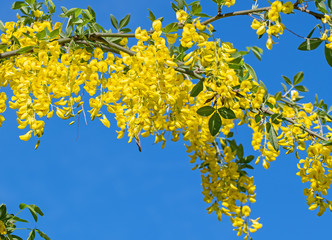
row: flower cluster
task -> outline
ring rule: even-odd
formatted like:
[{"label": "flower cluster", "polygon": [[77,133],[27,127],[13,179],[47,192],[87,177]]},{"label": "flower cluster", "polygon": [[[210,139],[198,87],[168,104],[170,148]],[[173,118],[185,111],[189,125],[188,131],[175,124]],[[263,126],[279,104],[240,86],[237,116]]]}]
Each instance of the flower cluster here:
[{"label": "flower cluster", "polygon": [[[135,140],[141,149],[140,138],[154,136],[156,143],[161,143],[164,149],[167,139],[166,135],[172,136],[171,141],[184,140],[190,160],[201,173],[204,201],[210,205],[207,209],[209,213],[215,212],[219,220],[224,215],[229,216],[237,234],[249,239],[251,234],[262,227],[257,218],[252,220],[250,205],[256,201],[254,179],[244,170],[254,168],[249,164],[255,156],[244,157],[242,146],[236,144],[232,130],[238,125],[247,124],[253,131],[251,144],[254,150],[258,151],[260,156],[256,160],[256,165],[262,158],[262,164],[267,170],[280,153],[279,145],[289,153],[307,150],[308,158],[299,162],[300,175],[303,182],[310,182],[310,188],[304,191],[311,210],[320,206],[319,214],[323,213],[329,204],[324,198],[331,183],[331,147],[324,145],[307,132],[322,128],[312,103],[296,104],[299,94],[296,90],[285,93],[283,103],[278,102],[281,98],[274,97],[268,93],[264,85],[255,81],[252,73],[232,44],[213,39],[213,25],[203,26],[199,19],[193,19],[183,10],[179,10],[175,15],[182,29],[179,37],[180,47],[174,46],[178,37],[177,33],[163,33],[162,22],[155,19],[152,24],[153,31],[137,28],[135,32],[136,43],[128,49],[126,36],[120,42],[120,53],[114,54],[101,45],[90,48],[74,41],[79,37],[74,37],[70,43],[62,43],[59,34],[49,39],[40,36],[44,31],[53,32],[61,29],[61,24],[48,21],[38,21],[29,26],[12,22],[4,24],[5,32],[1,35],[2,53],[16,53],[0,62],[0,87],[9,87],[12,93],[0,92],[0,114],[4,113],[6,109],[7,94],[10,98],[9,107],[16,110],[18,129],[28,129],[19,138],[25,142],[34,137],[38,138],[37,147],[44,132],[46,119],[55,116],[65,120],[72,119],[72,125],[84,111],[84,101],[88,101],[91,120],[98,119],[105,127],[111,128],[110,116],[115,116],[118,138],[128,136],[129,142]],[[268,34],[267,48],[271,50],[273,42],[271,36],[281,35],[285,27],[280,21],[280,13],[290,14],[293,9],[293,3],[275,1],[268,12],[266,20],[253,20],[252,27],[259,35]],[[235,0],[225,0],[221,2],[228,7],[235,4]],[[38,19],[42,18],[44,12],[36,10],[33,15]],[[0,127],[5,118],[0,115]],[[327,139],[332,139],[332,134],[326,134]]]},{"label": "flower cluster", "polygon": [[283,34],[283,29],[284,31],[285,27],[280,21],[280,12],[282,12],[286,14],[288,14],[292,13],[294,7],[292,3],[291,2],[287,2],[283,4],[281,1],[274,1],[271,5],[271,7],[267,15],[267,19],[260,20],[254,19],[252,23],[251,27],[256,30],[257,35],[261,36],[262,35],[266,32],[268,35],[268,39],[266,43],[266,47],[270,50],[271,50],[274,43],[272,39],[272,35],[273,36],[279,37],[278,36]]}]

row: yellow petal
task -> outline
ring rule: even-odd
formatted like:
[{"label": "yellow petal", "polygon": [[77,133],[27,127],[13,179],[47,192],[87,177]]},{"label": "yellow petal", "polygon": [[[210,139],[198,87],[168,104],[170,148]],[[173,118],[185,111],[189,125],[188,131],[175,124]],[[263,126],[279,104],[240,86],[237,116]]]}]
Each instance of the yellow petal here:
[{"label": "yellow petal", "polygon": [[24,141],[28,141],[31,137],[33,131],[31,130],[26,133],[26,134],[19,136],[20,139]]},{"label": "yellow petal", "polygon": [[102,119],[99,120],[108,128],[110,127],[110,123],[108,119],[107,119],[105,115],[104,114]]}]

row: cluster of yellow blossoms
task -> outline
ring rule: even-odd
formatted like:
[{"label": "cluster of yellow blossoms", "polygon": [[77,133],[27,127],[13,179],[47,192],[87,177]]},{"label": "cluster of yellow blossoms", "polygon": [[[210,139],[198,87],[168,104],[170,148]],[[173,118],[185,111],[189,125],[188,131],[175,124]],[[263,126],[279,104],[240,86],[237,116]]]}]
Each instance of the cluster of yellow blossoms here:
[{"label": "cluster of yellow blossoms", "polygon": [[[55,112],[60,119],[77,118],[84,110],[84,91],[90,95],[89,102],[91,120],[97,118],[109,129],[111,124],[107,117],[108,113],[114,114],[119,129],[117,138],[122,138],[127,132],[130,143],[134,138],[139,145],[139,138],[154,135],[156,143],[161,142],[164,148],[166,141],[165,135],[168,131],[172,136],[172,141],[178,141],[182,135],[191,160],[201,172],[204,200],[209,204],[208,213],[215,212],[220,220],[223,215],[229,216],[238,235],[245,234],[245,239],[262,226],[257,219],[250,219],[251,210],[248,204],[256,202],[254,179],[243,170],[246,166],[241,163],[243,157],[227,136],[235,126],[247,123],[253,130],[252,149],[260,151],[264,167],[268,168],[280,153],[269,136],[271,132],[276,135],[278,144],[287,149],[289,154],[295,150],[305,150],[305,141],[313,141],[313,137],[302,129],[319,126],[316,115],[311,104],[306,104],[296,111],[289,105],[277,105],[276,99],[268,94],[265,89],[252,78],[247,68],[233,62],[237,51],[230,43],[209,40],[213,29],[212,25],[203,26],[197,18],[187,23],[187,13],[180,9],[176,15],[179,22],[183,26],[180,41],[181,45],[189,49],[181,59],[171,54],[169,47],[176,42],[177,34],[163,35],[161,21],[155,20],[152,25],[152,33],[140,28],[135,31],[136,44],[129,49],[126,38],[120,43],[134,54],[122,52],[118,55],[107,53],[97,46],[92,53],[82,46],[72,43],[66,46],[59,44],[58,37],[51,40],[40,40],[37,35],[46,28],[51,32],[61,27],[59,23],[53,25],[47,21],[34,23],[31,27],[16,24],[12,22],[5,24],[6,32],[1,35],[1,44],[8,46],[2,53],[33,46],[32,51],[13,56],[3,60],[0,65],[0,87],[9,86],[13,93],[9,102],[9,107],[17,110],[17,121],[20,129],[30,128],[20,139],[27,141],[34,135],[39,138],[44,134],[45,118],[51,118]],[[311,181],[311,187],[306,193],[311,210],[314,203],[326,209],[326,203],[313,194],[318,192],[324,195],[330,184],[331,176],[323,171],[325,167],[331,167],[330,148],[315,143],[308,148],[308,159],[299,161],[304,164],[299,173],[303,181]],[[293,4],[274,1],[269,12],[268,31],[270,41],[272,35],[281,34],[284,27],[278,20],[280,12],[291,13]],[[225,138],[217,138],[211,135],[211,119],[196,113],[203,107],[211,107],[213,116],[220,120],[220,136]],[[266,22],[259,22],[255,19],[252,26],[260,36],[265,32]],[[7,96],[3,91],[0,95],[0,113],[5,112]],[[203,74],[197,86],[191,81],[192,73]],[[196,98],[190,96],[190,92],[201,83],[202,87]],[[291,119],[297,123],[282,127],[282,119]],[[224,4],[231,7],[236,0],[226,0]],[[278,116],[275,120],[266,116],[267,112]],[[4,117],[0,115],[0,124],[4,121]],[[224,111],[233,114],[230,118]],[[283,132],[277,137],[278,130]],[[12,39],[13,35],[19,44]],[[273,47],[271,42],[267,48]]]},{"label": "cluster of yellow blossoms", "polygon": [[[271,7],[267,14],[268,18],[267,20],[260,20],[254,19],[252,23],[251,27],[256,30],[257,35],[262,35],[266,32],[267,32],[268,36],[268,39],[266,43],[266,47],[270,50],[271,50],[274,43],[272,39],[272,35],[275,36],[282,35],[285,28],[285,27],[280,21],[280,12],[282,12],[286,14],[290,14],[293,10],[294,5],[290,2],[287,2],[283,4],[281,1],[274,1],[271,5]],[[266,26],[268,28],[266,31]]]},{"label": "cluster of yellow blossoms", "polygon": [[321,216],[325,211],[328,206],[331,211],[332,209],[332,203],[323,197],[327,195],[327,190],[330,189],[332,178],[332,159],[331,155],[332,147],[330,146],[324,146],[319,143],[315,143],[307,148],[308,157],[305,159],[301,159],[298,165],[300,171],[296,174],[302,178],[302,182],[310,182],[310,187],[304,189],[304,195],[307,196],[307,202],[310,210],[315,210],[318,206],[320,209],[317,215]]},{"label": "cluster of yellow blossoms", "polygon": [[[321,40],[326,41],[326,40],[329,42],[324,45],[328,48],[331,49],[332,49],[332,40],[331,29],[329,30],[325,30],[323,34],[322,32]],[[325,14],[324,16],[325,17],[321,19],[322,23],[326,24],[326,23],[330,25],[332,24],[330,15]]]}]

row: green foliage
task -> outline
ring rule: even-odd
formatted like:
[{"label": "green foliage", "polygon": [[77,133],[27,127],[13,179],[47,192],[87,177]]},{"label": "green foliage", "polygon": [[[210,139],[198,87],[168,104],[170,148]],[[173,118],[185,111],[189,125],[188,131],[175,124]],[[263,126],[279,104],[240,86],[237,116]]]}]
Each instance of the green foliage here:
[{"label": "green foliage", "polygon": [[212,136],[215,136],[219,131],[221,127],[222,123],[221,119],[218,113],[219,112],[215,112],[211,117],[209,120],[209,129]]}]

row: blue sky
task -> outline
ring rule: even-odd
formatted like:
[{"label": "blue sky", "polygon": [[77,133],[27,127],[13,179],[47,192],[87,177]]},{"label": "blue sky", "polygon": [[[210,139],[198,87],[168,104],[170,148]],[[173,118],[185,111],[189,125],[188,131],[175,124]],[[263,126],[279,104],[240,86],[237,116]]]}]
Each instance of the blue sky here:
[{"label": "blue sky", "polygon": [[[84,123],[82,118],[79,125],[68,126],[69,122],[58,119],[51,119],[46,122],[45,134],[38,150],[34,150],[35,141],[23,142],[17,137],[23,133],[17,127],[15,113],[8,108],[5,114],[6,120],[0,130],[0,145],[2,151],[0,197],[12,213],[17,212],[19,203],[34,203],[42,209],[46,216],[40,219],[37,226],[44,231],[53,239],[117,239],[121,240],[138,239],[237,239],[229,220],[225,216],[220,223],[215,215],[208,215],[206,210],[208,206],[203,202],[200,173],[192,170],[182,141],[176,143],[168,142],[165,149],[153,143],[153,138],[142,139],[142,152],[138,151],[137,147],[134,143],[128,144],[126,138],[120,140],[116,139],[116,124],[112,120],[110,129],[106,129],[99,121]],[[254,217],[260,217],[264,227],[252,236],[256,240],[273,239],[327,239],[330,233],[331,212],[326,212],[321,218],[308,209],[302,191],[305,186],[295,174],[297,161],[294,155],[286,156],[282,154],[267,171],[260,165],[250,173],[254,174],[257,187],[257,202],[252,205]],[[303,40],[286,31],[270,52],[265,47],[266,37],[258,41],[255,31],[250,28],[251,20],[247,15],[220,20],[215,23],[216,37],[224,41],[233,42],[236,48],[244,50],[246,46],[258,45],[265,50],[261,62],[252,56],[247,56],[245,61],[254,67],[259,79],[263,81],[272,94],[281,90],[281,75],[292,76],[300,71],[304,71],[304,84],[311,91],[305,96],[312,101],[316,92],[329,106],[332,101],[330,92],[331,68],[325,61],[323,45],[313,52],[301,52],[296,49]],[[54,0],[59,11],[59,6],[86,8],[89,4],[97,14],[97,21],[107,29],[111,26],[109,15],[113,14],[119,19],[130,13],[132,17],[129,25],[134,31],[136,27],[150,28],[151,22],[147,19],[149,7],[157,17],[165,16],[164,23],[175,22],[175,15],[170,5],[170,1],[134,0],[111,1],[101,0]],[[295,16],[282,16],[286,27],[305,37],[318,22],[312,17],[296,12]],[[9,9],[13,1],[3,0],[0,11],[1,21],[15,20],[16,12]],[[243,128],[237,128],[238,141],[242,141],[245,147],[245,154],[253,154],[248,140],[251,133]],[[214,15],[217,7],[210,0],[203,1],[203,12]],[[238,1],[237,6],[228,11],[249,9],[253,1]],[[262,6],[266,6],[265,1],[260,1]],[[23,230],[21,236],[27,234]]]}]

